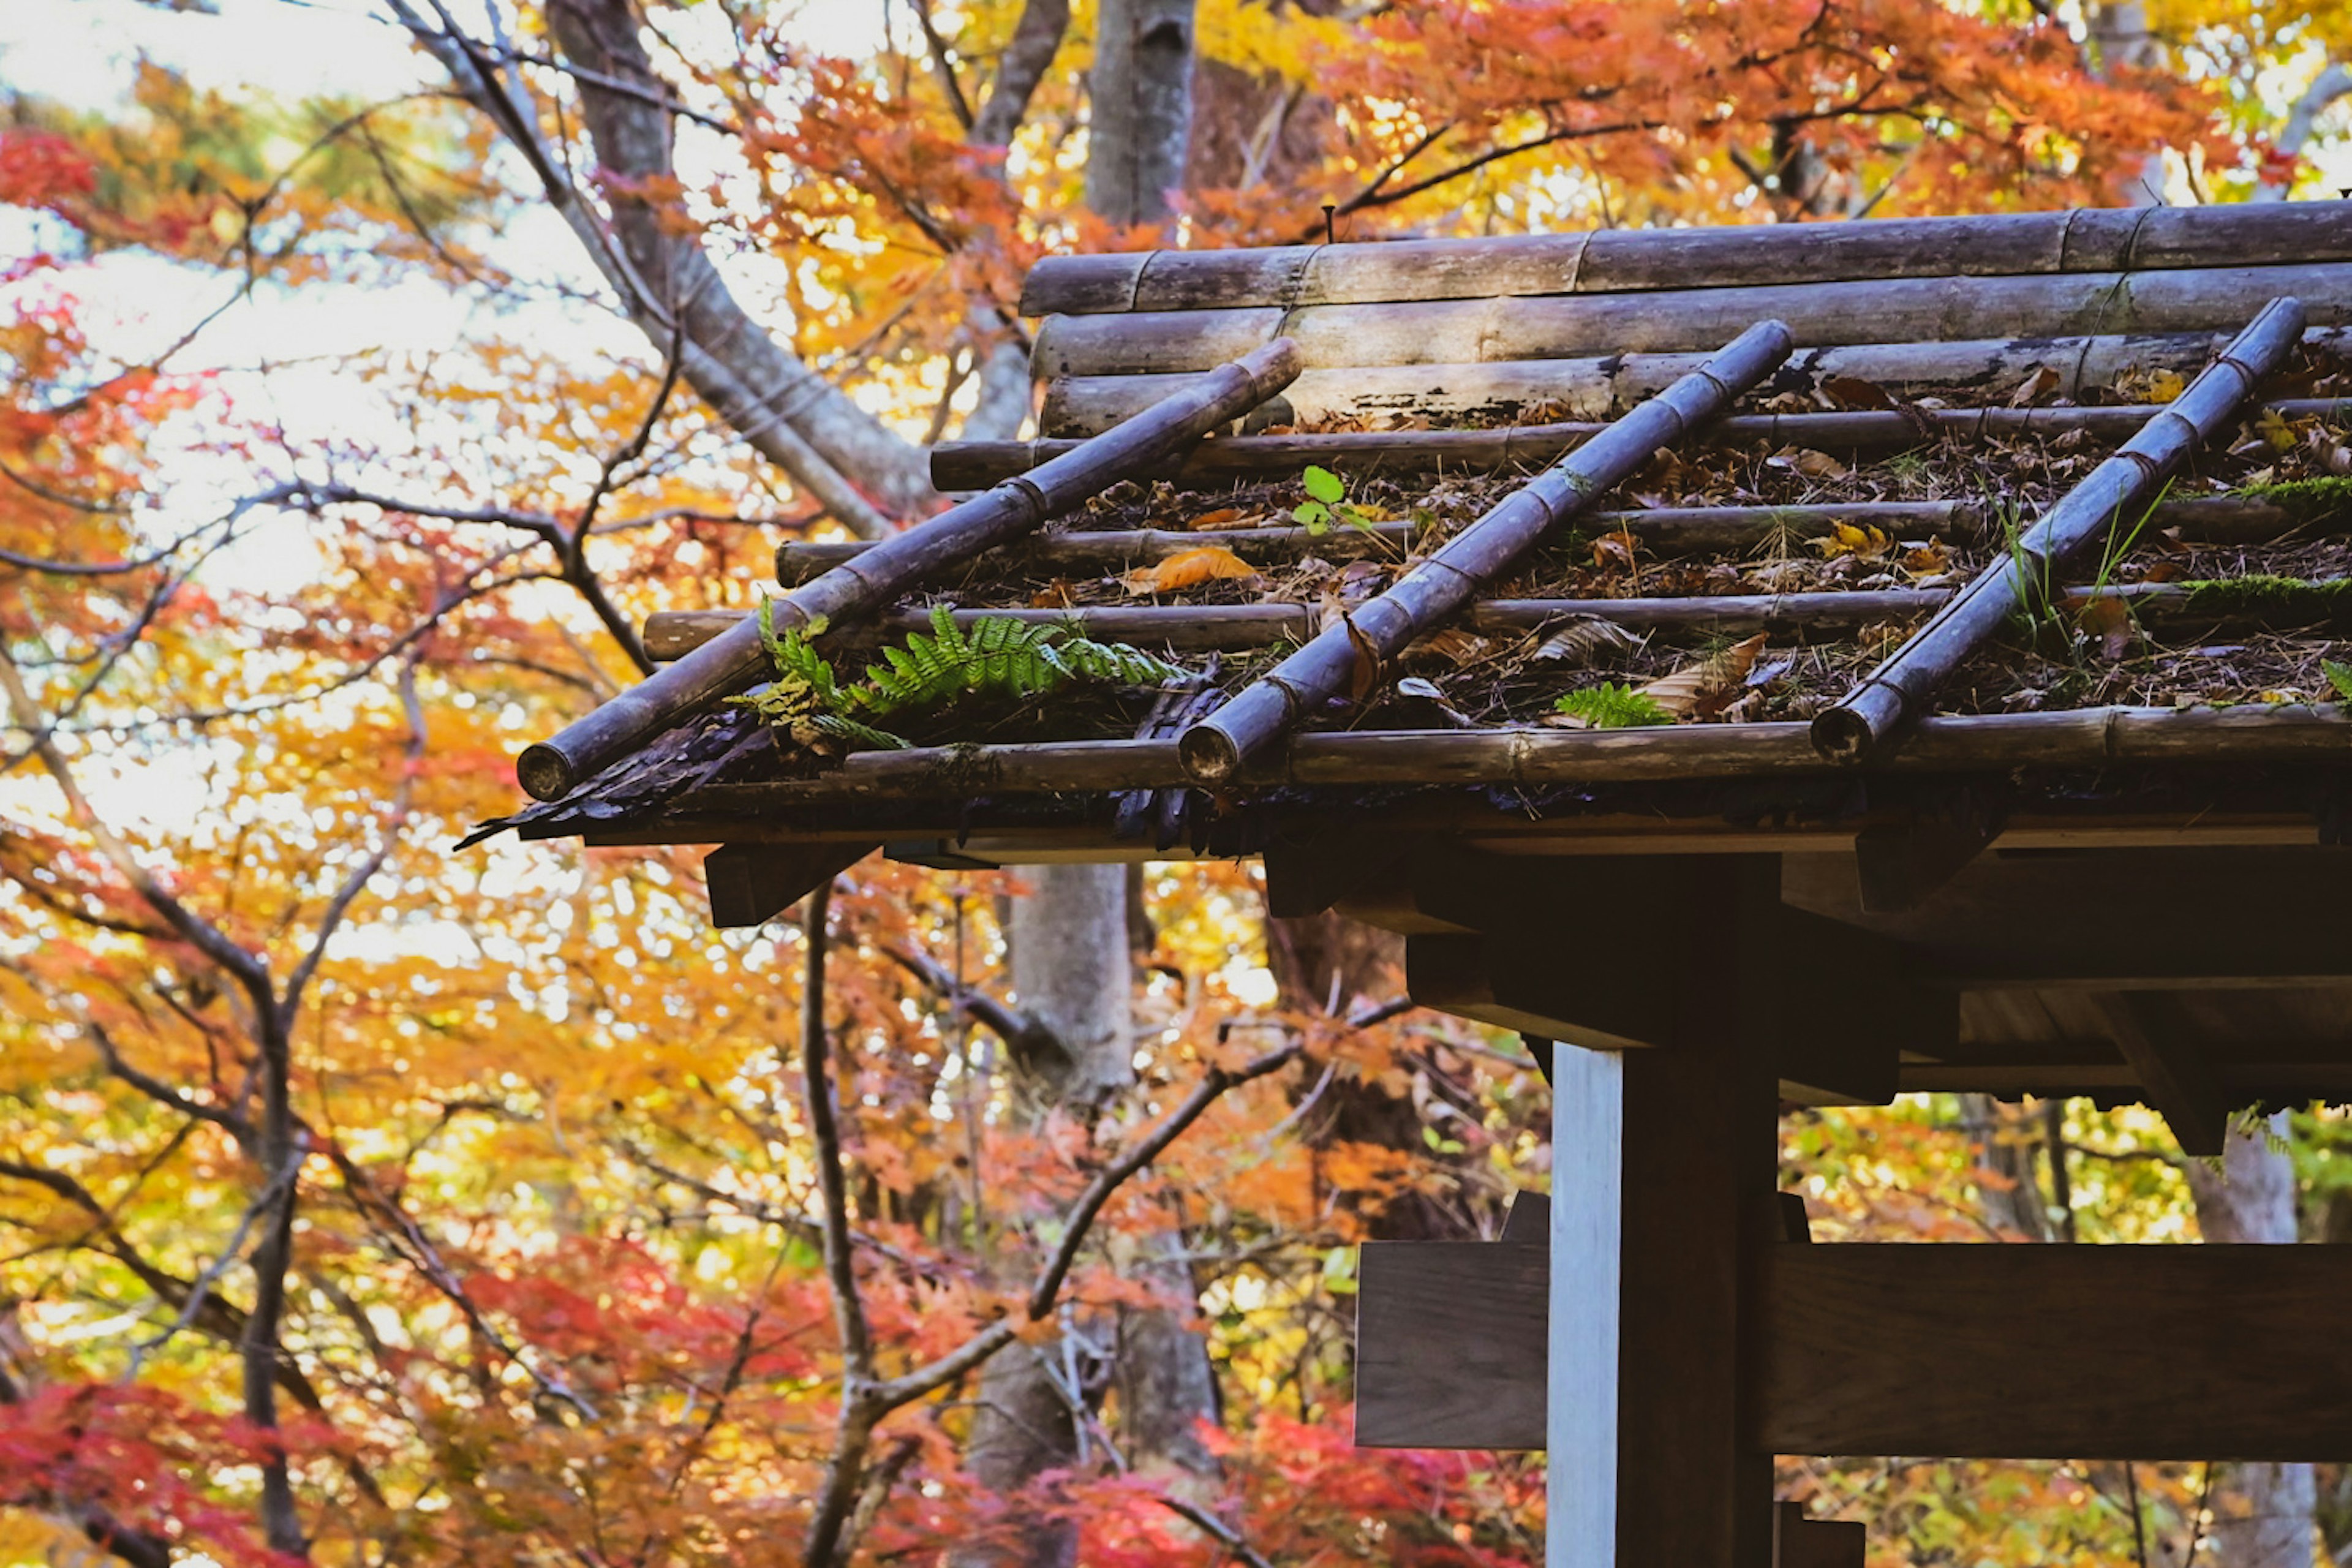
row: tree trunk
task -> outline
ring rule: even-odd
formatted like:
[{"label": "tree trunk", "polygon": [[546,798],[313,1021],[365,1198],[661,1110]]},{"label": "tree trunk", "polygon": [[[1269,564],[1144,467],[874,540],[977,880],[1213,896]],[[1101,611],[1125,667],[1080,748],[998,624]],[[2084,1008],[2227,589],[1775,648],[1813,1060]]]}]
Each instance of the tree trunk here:
[{"label": "tree trunk", "polygon": [[1085,192],[1087,207],[1109,222],[1121,225],[1155,224],[1171,213],[1171,197],[1183,184],[1192,113],[1193,0],[1101,0],[1090,92],[1089,147]]},{"label": "tree trunk", "polygon": [[[2289,1121],[2284,1112],[2249,1131],[2233,1131],[2227,1140],[2221,1173],[2193,1160],[2185,1167],[2195,1199],[2203,1239],[2211,1244],[2294,1244],[2298,1239],[2295,1178],[2291,1152],[2272,1142],[2285,1138]],[[2230,1467],[2213,1489],[2214,1537],[2220,1568],[2312,1568],[2316,1500],[2314,1468],[2308,1463],[2246,1463]]]}]

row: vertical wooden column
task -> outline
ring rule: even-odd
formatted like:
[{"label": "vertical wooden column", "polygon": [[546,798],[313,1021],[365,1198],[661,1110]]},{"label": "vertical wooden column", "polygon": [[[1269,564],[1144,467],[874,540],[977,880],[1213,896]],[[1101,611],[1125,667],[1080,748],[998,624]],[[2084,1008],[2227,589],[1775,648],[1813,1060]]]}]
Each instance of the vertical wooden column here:
[{"label": "vertical wooden column", "polygon": [[[1660,870],[1675,883],[1654,929],[1653,983],[1670,1005],[1668,1037],[1654,1047],[1606,1055],[1561,1047],[1556,1075],[1549,1421],[1551,1506],[1548,1568],[1767,1568],[1773,1556],[1770,1458],[1742,1445],[1742,1306],[1759,1253],[1776,1231],[1778,860],[1774,857],[1692,858]],[[1616,1205],[1615,1266],[1609,1265],[1605,1209]]]},{"label": "vertical wooden column", "polygon": [[1612,1568],[1616,1559],[1618,1489],[1622,1144],[1623,1078],[1622,1055],[1560,1044],[1554,1047],[1550,1295],[1546,1425],[1548,1487],[1546,1568]]}]

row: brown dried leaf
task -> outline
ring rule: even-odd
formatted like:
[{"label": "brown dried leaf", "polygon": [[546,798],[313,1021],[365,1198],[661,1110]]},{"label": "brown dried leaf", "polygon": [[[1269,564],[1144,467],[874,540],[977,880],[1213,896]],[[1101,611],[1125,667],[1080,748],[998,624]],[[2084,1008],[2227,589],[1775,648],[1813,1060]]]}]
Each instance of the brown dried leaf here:
[{"label": "brown dried leaf", "polygon": [[1595,617],[1582,616],[1573,618],[1547,636],[1531,657],[1538,660],[1556,661],[1569,668],[1584,668],[1599,661],[1605,654],[1632,652],[1642,647],[1642,639],[1620,625]]},{"label": "brown dried leaf", "polygon": [[1443,662],[1457,668],[1465,668],[1486,657],[1491,647],[1487,639],[1458,627],[1444,627],[1416,641],[1405,649],[1403,657],[1407,662]]},{"label": "brown dried leaf", "polygon": [[2108,595],[2092,597],[2084,602],[2075,614],[2076,624],[2084,633],[2099,641],[2105,657],[2111,660],[2121,659],[2128,650],[2133,637],[2133,623],[2128,602],[2120,596]]},{"label": "brown dried leaf", "polygon": [[1076,604],[1075,584],[1067,579],[1056,577],[1048,585],[1033,595],[1030,607],[1044,609],[1071,607]]},{"label": "brown dried leaf", "polygon": [[2042,397],[2057,390],[2063,381],[2059,372],[2048,365],[2042,365],[2022,383],[2011,395],[2008,405],[2012,407],[2029,407]]},{"label": "brown dried leaf", "polygon": [[1829,378],[1822,383],[1820,389],[1838,408],[1853,410],[1888,410],[1897,407],[1896,401],[1883,387],[1859,377],[1840,375]]},{"label": "brown dried leaf", "polygon": [[1775,453],[1767,462],[1771,466],[1793,470],[1806,477],[1820,479],[1835,479],[1846,478],[1852,470],[1830,454],[1814,449],[1790,447]]},{"label": "brown dried leaf", "polygon": [[1621,529],[1595,539],[1592,543],[1592,562],[1597,568],[1619,565],[1630,568],[1634,565],[1640,543],[1628,529]]},{"label": "brown dried leaf", "polygon": [[1685,667],[1642,688],[1640,691],[1674,714],[1706,716],[1734,698],[1767,642],[1767,634],[1759,633],[1700,662]]},{"label": "brown dried leaf", "polygon": [[1350,674],[1350,699],[1360,703],[1380,685],[1382,672],[1382,661],[1379,650],[1351,619],[1343,616],[1341,624],[1345,626],[1355,654]]},{"label": "brown dried leaf", "polygon": [[1238,507],[1227,507],[1210,511],[1190,520],[1187,527],[1192,531],[1219,531],[1259,526],[1267,520],[1263,514],[1251,513]]},{"label": "brown dried leaf", "polygon": [[1257,571],[1227,548],[1206,546],[1173,554],[1152,566],[1127,573],[1122,581],[1130,594],[1140,596],[1174,592],[1220,579],[1242,580],[1257,578]]}]

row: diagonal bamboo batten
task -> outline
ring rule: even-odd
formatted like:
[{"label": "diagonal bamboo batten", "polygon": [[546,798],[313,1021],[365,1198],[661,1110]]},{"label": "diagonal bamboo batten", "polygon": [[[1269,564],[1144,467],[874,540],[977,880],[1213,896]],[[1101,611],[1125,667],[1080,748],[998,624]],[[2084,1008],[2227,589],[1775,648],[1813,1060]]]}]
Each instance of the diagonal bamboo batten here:
[{"label": "diagonal bamboo batten", "polygon": [[2304,309],[2294,298],[2279,298],[2265,305],[2220,360],[2155,416],[2117,452],[2042,514],[2004,561],[1978,576],[1927,624],[1840,702],[1814,718],[1810,733],[1823,758],[1849,764],[1864,761],[1899,727],[1927,705],[1949,674],[2026,603],[2026,595],[2091,542],[2137,516],[2158,497],[2168,475],[2241,407],[2262,379],[2276,369],[2304,329]]},{"label": "diagonal bamboo batten", "polygon": [[[1196,485],[1297,476],[1307,464],[1346,468],[1351,476],[1424,472],[1453,468],[1499,468],[1520,463],[1552,462],[1606,426],[1595,422],[1563,422],[1468,430],[1344,432],[1297,435],[1220,437],[1202,443],[1161,478]],[[1835,451],[1909,447],[1937,440],[2021,439],[2084,432],[2093,439],[2121,441],[2147,422],[2147,405],[2034,408],[1981,407],[1727,416],[1692,437],[1709,446],[1738,447],[1759,441]],[[990,486],[1078,448],[1077,438],[1044,438],[1029,441],[943,443],[932,450],[933,484],[951,493]],[[2287,417],[2352,418],[2352,398],[2278,399],[2263,405]]]},{"label": "diagonal bamboo batten", "polygon": [[1370,662],[1373,677],[1412,639],[1463,607],[1484,584],[1507,569],[1550,529],[1590,508],[1595,500],[1768,374],[1790,352],[1790,333],[1780,322],[1768,320],[1748,326],[1704,367],[1611,426],[1418,563],[1391,589],[1358,608],[1178,739],[1180,753],[1191,776],[1211,784],[1224,779],[1354,682],[1362,662]]},{"label": "diagonal bamboo batten", "polygon": [[[1300,357],[1289,339],[1278,339],[1217,370],[1200,385],[1025,476],[1018,476],[887,541],[774,602],[778,630],[869,615],[935,573],[1031,531],[1117,481],[1174,459],[1186,445],[1287,384],[1299,370]],[[583,717],[556,736],[526,749],[516,770],[523,789],[540,800],[555,799],[642,741],[754,681],[765,665],[757,623],[746,620]]]}]

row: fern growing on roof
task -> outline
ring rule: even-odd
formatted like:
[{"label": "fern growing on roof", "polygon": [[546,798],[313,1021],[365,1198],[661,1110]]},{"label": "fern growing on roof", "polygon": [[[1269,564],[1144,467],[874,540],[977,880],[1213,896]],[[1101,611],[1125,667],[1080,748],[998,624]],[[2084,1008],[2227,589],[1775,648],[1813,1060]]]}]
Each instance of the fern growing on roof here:
[{"label": "fern growing on roof", "polygon": [[775,679],[758,692],[731,700],[805,748],[824,749],[827,742],[855,749],[903,748],[909,742],[879,725],[879,720],[933,713],[968,697],[1031,700],[1074,682],[1110,685],[1151,685],[1182,678],[1184,669],[1130,646],[1087,639],[1066,626],[985,615],[963,627],[945,605],[932,607],[929,632],[910,632],[900,645],[887,646],[857,682],[843,685],[832,666],[809,642],[824,630],[822,621],[777,632],[771,600],[760,609],[761,637],[775,672]]}]

